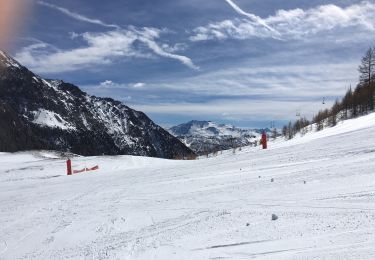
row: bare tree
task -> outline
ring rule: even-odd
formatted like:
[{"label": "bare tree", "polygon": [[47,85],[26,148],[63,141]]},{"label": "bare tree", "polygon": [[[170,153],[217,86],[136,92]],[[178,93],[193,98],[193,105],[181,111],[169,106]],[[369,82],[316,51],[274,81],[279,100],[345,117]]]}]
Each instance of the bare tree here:
[{"label": "bare tree", "polygon": [[374,83],[373,85],[375,78],[375,48],[369,48],[364,56],[361,61],[361,65],[359,66],[360,78],[360,83],[361,87],[368,88],[369,93],[369,108],[370,110],[374,110]]}]

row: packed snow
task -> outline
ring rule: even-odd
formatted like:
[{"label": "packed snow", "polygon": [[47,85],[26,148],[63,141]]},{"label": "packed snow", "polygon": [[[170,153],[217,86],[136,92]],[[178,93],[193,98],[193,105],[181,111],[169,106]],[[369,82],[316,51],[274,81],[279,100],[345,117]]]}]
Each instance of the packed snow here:
[{"label": "packed snow", "polygon": [[288,141],[279,140],[270,143],[268,150],[250,147],[237,151],[227,151],[216,157],[191,161],[176,161],[127,156],[107,157],[72,157],[74,170],[99,164],[100,170],[66,177],[66,164],[64,158],[58,158],[57,153],[40,152],[0,153],[0,259],[137,259],[141,260],[160,259],[278,259],[375,259],[375,113],[368,116],[339,123],[336,127],[313,133]]}]

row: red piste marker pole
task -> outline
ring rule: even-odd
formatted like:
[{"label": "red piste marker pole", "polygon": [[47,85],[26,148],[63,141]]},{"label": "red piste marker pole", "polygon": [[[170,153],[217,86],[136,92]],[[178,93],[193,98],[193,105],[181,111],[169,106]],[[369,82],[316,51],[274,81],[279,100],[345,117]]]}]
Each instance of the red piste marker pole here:
[{"label": "red piste marker pole", "polygon": [[67,175],[72,175],[72,166],[71,161],[69,158],[67,161]]},{"label": "red piste marker pole", "polygon": [[263,149],[267,149],[267,136],[265,131],[263,131],[262,137],[262,141]]}]

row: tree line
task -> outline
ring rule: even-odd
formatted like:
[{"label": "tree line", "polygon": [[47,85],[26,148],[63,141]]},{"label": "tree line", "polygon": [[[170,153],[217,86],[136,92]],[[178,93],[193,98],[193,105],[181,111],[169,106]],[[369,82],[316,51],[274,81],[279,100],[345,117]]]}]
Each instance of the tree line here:
[{"label": "tree line", "polygon": [[308,131],[307,127],[310,126],[312,131],[312,124],[316,124],[316,130],[319,131],[326,127],[335,126],[338,121],[357,117],[368,113],[375,110],[375,106],[375,48],[369,48],[362,59],[358,69],[360,75],[358,84],[353,90],[351,86],[341,100],[336,100],[332,107],[328,109],[321,110],[313,117],[312,122],[303,117],[293,123],[290,121],[288,125],[285,125],[282,129],[283,136],[287,139],[291,139],[299,132],[303,134]]}]

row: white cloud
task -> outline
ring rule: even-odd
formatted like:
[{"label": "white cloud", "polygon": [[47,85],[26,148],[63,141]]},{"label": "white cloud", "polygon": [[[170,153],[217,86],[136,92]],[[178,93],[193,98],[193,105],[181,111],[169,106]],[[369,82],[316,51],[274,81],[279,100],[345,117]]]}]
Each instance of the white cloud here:
[{"label": "white cloud", "polygon": [[128,89],[126,88],[140,89],[144,88],[146,85],[146,83],[142,83],[142,82],[126,84],[124,83],[116,83],[110,80],[107,80],[98,84],[100,85],[96,87],[100,89]]},{"label": "white cloud", "polygon": [[99,84],[99,88],[109,89],[112,88],[117,88],[118,84],[117,84],[110,80],[105,80],[107,81],[102,82]]},{"label": "white cloud", "polygon": [[144,83],[138,82],[140,83],[134,83],[129,85],[133,88],[134,88],[138,89],[143,88],[147,85]]},{"label": "white cloud", "polygon": [[[347,63],[328,63],[295,65],[253,66],[246,64],[242,66],[213,71],[202,75],[174,80],[169,78],[169,82],[146,83],[148,87],[143,89],[141,93],[132,93],[133,98],[130,105],[141,111],[155,115],[179,115],[193,118],[197,117],[218,118],[237,121],[256,120],[262,121],[267,120],[289,120],[295,118],[296,110],[300,110],[304,116],[310,117],[320,109],[330,107],[331,102],[337,97],[341,97],[349,87],[350,83],[356,84],[358,74],[356,70],[359,63],[355,59]],[[322,101],[325,96],[327,103],[324,107]],[[107,95],[109,91],[101,94]]]},{"label": "white cloud", "polygon": [[231,0],[225,0],[236,12],[240,14],[245,16],[251,20],[266,28],[271,32],[275,33],[279,35],[279,33],[274,29],[268,25],[266,21],[265,21],[261,18],[260,17],[250,13],[248,13],[243,10]]},{"label": "white cloud", "polygon": [[175,53],[173,52],[183,51],[187,49],[188,47],[188,45],[184,43],[179,43],[172,45],[164,43],[162,46],[163,49],[168,52],[171,52]]},{"label": "white cloud", "polygon": [[[158,43],[162,33],[168,32],[167,30],[148,27],[138,28],[130,26],[126,29],[122,29],[118,25],[106,23],[98,19],[92,19],[59,6],[39,0],[38,4],[58,11],[76,20],[107,27],[116,28],[116,30],[98,33],[88,32],[81,34],[71,32],[69,37],[73,40],[80,38],[87,44],[78,48],[66,50],[62,50],[41,42],[35,43],[20,50],[16,55],[16,59],[33,70],[39,73],[59,73],[68,71],[72,71],[94,67],[98,65],[113,64],[117,59],[138,57],[143,58],[151,58],[155,55],[162,57],[176,60],[193,69],[199,69],[189,57],[177,54],[174,52],[183,49],[184,45],[178,44],[171,46],[165,43]],[[141,43],[143,47],[137,47],[137,43]]]},{"label": "white cloud", "polygon": [[242,121],[257,121],[280,120],[290,120],[295,118],[296,112],[297,110],[301,111],[302,116],[310,117],[320,109],[324,108],[320,100],[310,101],[311,102],[301,101],[288,101],[266,100],[261,100],[239,99],[235,100],[231,99],[220,99],[222,100],[217,100],[198,103],[163,103],[157,104],[131,105],[136,109],[150,114],[190,116],[191,118],[204,116],[210,118],[215,117],[229,120]]},{"label": "white cloud", "polygon": [[108,24],[98,19],[95,19],[89,18],[85,16],[71,11],[65,8],[46,2],[42,1],[40,1],[36,2],[40,5],[56,10],[76,20],[93,24],[100,25],[106,27],[110,27],[119,29],[119,26],[112,24]]},{"label": "white cloud", "polygon": [[[72,71],[94,67],[98,65],[112,64],[118,59],[135,57],[146,58],[150,58],[155,55],[176,60],[193,69],[197,69],[191,59],[187,57],[169,52],[161,47],[157,41],[163,31],[156,28],[150,28],[146,27],[142,28],[129,27],[128,29],[120,29],[108,32],[94,33],[89,32],[81,34],[70,34],[75,38],[79,37],[87,44],[85,46],[73,49],[65,50],[47,48],[47,44],[34,44],[20,50],[16,55],[16,59],[33,70],[39,73],[51,73]],[[141,43],[143,47],[137,47],[137,43]]]},{"label": "white cloud", "polygon": [[[344,8],[332,4],[328,5],[323,5],[307,10],[298,9],[290,10],[280,10],[274,15],[262,20],[266,24],[280,33],[282,39],[297,39],[322,32],[326,32],[337,29],[345,29],[356,28],[355,32],[366,31],[375,32],[375,3],[364,1]],[[200,41],[216,39],[223,39],[232,38],[236,39],[263,38],[275,38],[274,33],[248,19],[234,19],[217,22],[196,28],[193,34],[190,38],[191,41]],[[354,35],[351,32],[350,36]]]},{"label": "white cloud", "polygon": [[255,66],[251,64],[215,71],[192,77],[177,80],[172,83],[168,83],[158,82],[153,84],[149,83],[151,91],[175,91],[186,92],[191,95],[216,97],[221,96],[236,98],[247,96],[268,96],[273,98],[282,99],[286,97],[293,99],[313,99],[317,97],[342,95],[350,83],[356,83],[358,76],[357,69],[358,61],[347,62],[349,63],[332,63],[284,65],[275,65]]},{"label": "white cloud", "polygon": [[[294,119],[296,110],[300,110],[305,116],[310,117],[323,107],[321,102],[324,96],[330,101],[342,96],[348,88],[351,82],[354,86],[358,79],[358,59],[346,57],[340,61],[333,61],[323,55],[316,57],[317,63],[313,60],[306,61],[304,57],[318,56],[315,52],[292,51],[281,53],[273,53],[268,56],[263,56],[261,60],[249,60],[238,65],[210,71],[191,77],[173,79],[171,78],[155,82],[147,82],[147,87],[134,89],[128,84],[121,86],[128,91],[116,92],[116,95],[123,93],[127,95],[131,94],[133,98],[128,104],[139,110],[155,115],[179,115],[193,118],[197,117],[218,118],[237,121],[256,120],[283,120]],[[91,89],[94,93],[102,96],[112,96],[113,90],[99,90],[95,92],[94,86],[88,86],[84,89]],[[282,61],[275,65],[275,60],[284,61],[286,59],[295,61],[298,57],[302,57],[296,62],[287,65]]]},{"label": "white cloud", "polygon": [[154,41],[152,39],[145,37],[140,37],[139,40],[147,45],[150,49],[154,51],[154,53],[159,55],[163,57],[179,60],[180,62],[193,69],[198,70],[199,68],[198,66],[194,65],[194,64],[191,59],[185,56],[175,54],[167,52]]},{"label": "white cloud", "polygon": [[193,35],[189,37],[191,41],[204,41],[216,39],[218,40],[222,40],[230,38],[239,39],[260,38],[264,38],[271,37],[268,31],[263,27],[258,27],[251,22],[247,20],[241,19],[236,19],[234,20],[226,20],[219,22],[211,23],[206,26],[202,26],[195,29]]}]

